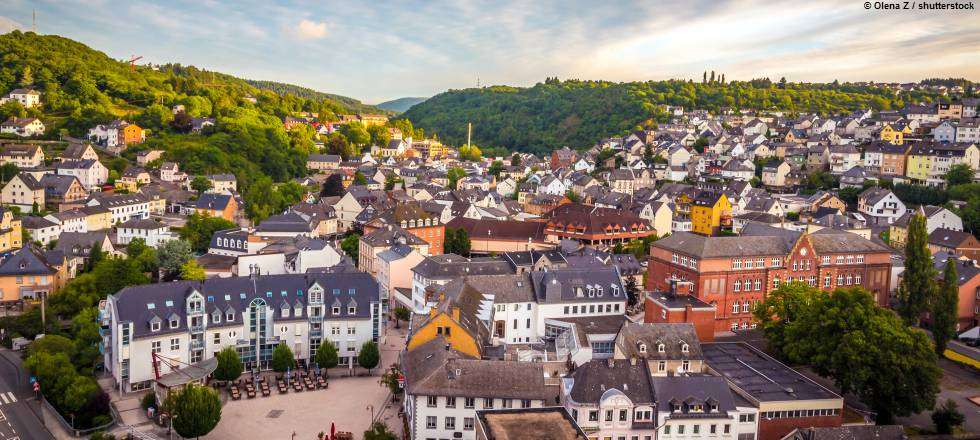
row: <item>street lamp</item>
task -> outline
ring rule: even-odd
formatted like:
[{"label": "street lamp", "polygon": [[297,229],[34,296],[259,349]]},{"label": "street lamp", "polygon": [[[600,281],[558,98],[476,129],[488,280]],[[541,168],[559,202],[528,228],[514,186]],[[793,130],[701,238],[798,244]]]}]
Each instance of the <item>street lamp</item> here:
[{"label": "street lamp", "polygon": [[369,410],[371,413],[371,420],[370,418],[372,425],[374,422],[374,406],[370,404],[368,406],[367,404],[366,410]]}]

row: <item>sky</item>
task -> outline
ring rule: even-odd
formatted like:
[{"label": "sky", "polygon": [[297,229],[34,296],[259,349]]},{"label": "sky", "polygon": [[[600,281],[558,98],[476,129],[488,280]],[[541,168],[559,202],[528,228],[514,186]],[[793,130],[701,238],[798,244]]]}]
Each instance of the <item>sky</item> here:
[{"label": "sky", "polygon": [[484,85],[530,86],[549,77],[627,81],[659,80],[673,78],[700,79],[703,71],[725,72],[727,79],[786,78],[790,81],[914,81],[934,77],[962,77],[980,81],[980,11],[899,11],[867,10],[861,0],[832,1],[804,0],[575,1],[376,0],[357,2],[236,0],[164,0],[0,0],[0,34],[14,29],[31,30],[33,11],[37,13],[37,32],[73,38],[119,59],[141,54],[141,62],[189,64],[242,77],[292,83],[373,103],[406,96],[431,96],[442,91]]}]

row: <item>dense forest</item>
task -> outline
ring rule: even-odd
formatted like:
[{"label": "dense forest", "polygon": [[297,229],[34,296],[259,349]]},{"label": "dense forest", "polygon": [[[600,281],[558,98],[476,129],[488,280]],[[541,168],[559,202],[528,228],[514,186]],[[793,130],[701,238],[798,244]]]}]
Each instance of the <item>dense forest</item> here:
[{"label": "dense forest", "polygon": [[259,89],[272,91],[280,95],[290,94],[303,98],[319,101],[333,101],[338,103],[344,107],[358,113],[387,113],[379,110],[387,110],[379,106],[372,106],[364,104],[360,101],[353,98],[322,92],[301,86],[271,81],[261,80],[254,80],[246,79],[247,83]]},{"label": "dense forest", "polygon": [[602,138],[667,120],[661,105],[682,106],[687,109],[704,109],[717,112],[720,108],[777,110],[791,113],[810,112],[825,115],[841,114],[860,108],[880,110],[899,109],[909,102],[931,101],[940,98],[934,94],[923,92],[896,92],[883,88],[835,82],[826,84],[794,83],[764,79],[725,82],[722,76],[712,73],[709,81],[706,72],[704,82],[677,80],[619,83],[603,81],[560,80],[552,78],[528,88],[497,86],[446,91],[410,108],[403,116],[416,126],[452,144],[465,143],[467,121],[473,123],[473,141],[478,145],[541,153],[563,146],[586,148]]},{"label": "dense forest", "polygon": [[[191,174],[230,172],[235,174],[246,201],[255,201],[248,213],[256,219],[280,209],[280,204],[261,202],[276,198],[270,191],[276,182],[284,182],[306,173],[305,158],[315,149],[312,130],[307,127],[286,131],[281,121],[284,116],[300,112],[317,112],[323,120],[336,120],[338,114],[366,111],[377,113],[382,111],[354,100],[325,94],[302,97],[289,92],[301,88],[285,85],[278,92],[254,87],[246,81],[232,76],[177,64],[131,67],[83,44],[63,37],[16,31],[0,36],[0,94],[18,87],[32,86],[43,93],[41,108],[24,109],[16,101],[0,106],[0,118],[32,116],[40,117],[46,126],[46,137],[56,140],[65,136],[84,137],[92,126],[119,118],[134,122],[151,132],[146,142],[132,147],[123,154],[131,158],[139,151],[151,148],[165,150],[165,160],[177,161],[183,170]],[[190,117],[212,117],[217,119],[217,127],[202,134],[190,134]],[[178,103],[184,105],[185,113],[176,117],[171,108]],[[334,141],[339,149],[348,146],[345,138]],[[362,139],[370,134],[358,133]]]},{"label": "dense forest", "polygon": [[377,107],[397,113],[401,113],[406,111],[413,106],[425,101],[428,98],[422,97],[404,97],[388,101],[383,102],[376,105]]}]

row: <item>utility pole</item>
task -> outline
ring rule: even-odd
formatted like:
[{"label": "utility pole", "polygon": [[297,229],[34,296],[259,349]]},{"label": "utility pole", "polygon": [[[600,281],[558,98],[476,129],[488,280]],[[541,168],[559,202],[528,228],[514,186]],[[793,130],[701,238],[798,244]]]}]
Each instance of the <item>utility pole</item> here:
[{"label": "utility pole", "polygon": [[40,292],[41,302],[41,307],[42,329],[42,334],[47,331],[46,330],[46,318],[45,320],[46,315],[45,314],[46,292]]}]

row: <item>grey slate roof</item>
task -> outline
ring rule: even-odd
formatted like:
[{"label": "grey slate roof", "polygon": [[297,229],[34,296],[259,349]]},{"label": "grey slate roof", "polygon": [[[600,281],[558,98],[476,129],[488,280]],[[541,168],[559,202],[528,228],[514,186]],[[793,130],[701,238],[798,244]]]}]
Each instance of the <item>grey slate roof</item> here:
[{"label": "grey slate roof", "polygon": [[[625,301],[626,297],[625,289],[615,268],[603,268],[590,269],[568,268],[555,268],[551,270],[542,272],[533,272],[531,276],[536,296],[537,303],[552,303],[578,301]],[[594,297],[589,295],[589,287],[602,288],[600,293],[597,288]]]},{"label": "grey slate roof", "polygon": [[[185,299],[195,290],[205,298],[205,313],[209,316],[216,311],[223,315],[232,312],[236,315],[234,322],[227,323],[222,315],[220,323],[211,323],[208,327],[215,327],[241,324],[241,314],[253,300],[261,300],[276,313],[276,321],[303,320],[308,319],[305,306],[300,316],[291,315],[287,318],[280,318],[280,309],[285,303],[289,308],[308,305],[308,290],[316,283],[324,289],[325,320],[348,319],[369,319],[371,315],[371,304],[379,301],[379,286],[370,275],[362,272],[348,273],[333,273],[266,275],[254,277],[213,278],[202,281],[182,281],[126,287],[113,295],[118,310],[119,320],[134,322],[134,338],[187,330]],[[177,329],[171,329],[165,323],[158,332],[151,332],[149,323],[155,316],[166,322],[171,315],[175,315],[180,319]],[[348,304],[356,304],[355,314],[350,315],[347,308]],[[332,309],[335,305],[340,307],[340,314],[334,314]]]},{"label": "grey slate roof", "polygon": [[613,394],[622,394],[631,400],[634,405],[652,405],[655,401],[651,378],[646,362],[633,362],[627,359],[591,360],[578,367],[567,378],[571,385],[568,395],[574,402],[588,404],[599,404],[606,397]]},{"label": "grey slate roof", "polygon": [[411,270],[427,279],[446,279],[463,276],[475,275],[511,274],[515,272],[508,263],[501,259],[492,257],[482,258],[468,258],[453,254],[441,254],[443,255],[428,256]]},{"label": "grey slate roof", "polygon": [[[676,360],[681,359],[692,360],[703,359],[700,343],[692,323],[660,323],[652,324],[627,322],[620,331],[615,343],[624,356],[647,359],[660,360]],[[642,353],[639,348],[641,344],[645,344],[646,352]],[[658,349],[659,344],[664,344],[664,352],[660,353]],[[682,348],[686,343],[688,347],[688,353],[683,352]]]},{"label": "grey slate roof", "polygon": [[[653,386],[661,412],[669,412],[672,405],[681,405],[681,412],[671,414],[671,418],[686,417],[696,418],[717,417],[727,417],[727,413],[736,409],[731,391],[723,377],[704,375],[706,376],[690,376],[656,377],[652,378]],[[687,412],[691,405],[705,405],[705,413]],[[709,413],[708,408],[709,404],[717,405],[717,412]]]}]

